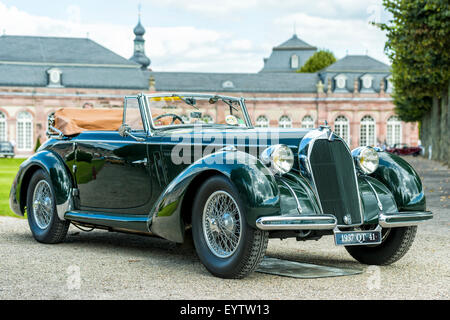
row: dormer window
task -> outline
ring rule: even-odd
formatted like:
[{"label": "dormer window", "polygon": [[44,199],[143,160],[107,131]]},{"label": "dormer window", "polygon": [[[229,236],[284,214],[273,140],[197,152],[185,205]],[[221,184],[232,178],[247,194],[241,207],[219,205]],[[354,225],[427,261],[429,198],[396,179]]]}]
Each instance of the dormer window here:
[{"label": "dormer window", "polygon": [[335,83],[336,89],[346,90],[346,86],[347,76],[341,74],[335,77]]},{"label": "dormer window", "polygon": [[362,89],[372,89],[373,77],[373,76],[367,74],[361,77],[362,86]]},{"label": "dormer window", "polygon": [[391,75],[386,78],[386,88],[385,92],[388,93],[392,93],[394,86],[393,88],[392,75]]},{"label": "dormer window", "polygon": [[232,81],[228,80],[222,83],[222,88],[227,89],[235,88],[234,87],[234,85]]},{"label": "dormer window", "polygon": [[299,67],[299,57],[295,54],[294,53],[291,57],[291,68],[294,69],[298,69]]},{"label": "dormer window", "polygon": [[47,69],[48,79],[48,87],[62,87],[62,72],[60,69],[56,68],[52,68],[48,70]]}]

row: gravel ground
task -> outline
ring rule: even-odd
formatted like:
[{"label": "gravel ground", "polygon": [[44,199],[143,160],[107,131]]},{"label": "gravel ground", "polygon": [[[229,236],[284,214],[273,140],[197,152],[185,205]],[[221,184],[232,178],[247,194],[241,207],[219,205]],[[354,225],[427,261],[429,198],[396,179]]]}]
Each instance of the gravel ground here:
[{"label": "gravel ground", "polygon": [[361,265],[350,257],[344,248],[336,247],[332,237],[325,237],[318,241],[300,242],[293,240],[270,240],[267,256],[327,266],[361,268],[362,274],[342,277],[311,279],[298,279],[255,273],[242,280],[225,280],[214,277],[203,267],[192,248],[188,246],[179,246],[160,239],[100,231],[85,233],[71,226],[66,242],[56,245],[42,245],[33,239],[26,220],[0,216],[0,299],[444,299],[449,299],[450,279],[449,220],[450,192],[450,170],[434,162],[418,158],[407,158],[419,172],[424,183],[428,201],[428,209],[435,213],[435,219],[419,227],[417,237],[410,251],[399,261],[391,266],[381,267]]}]

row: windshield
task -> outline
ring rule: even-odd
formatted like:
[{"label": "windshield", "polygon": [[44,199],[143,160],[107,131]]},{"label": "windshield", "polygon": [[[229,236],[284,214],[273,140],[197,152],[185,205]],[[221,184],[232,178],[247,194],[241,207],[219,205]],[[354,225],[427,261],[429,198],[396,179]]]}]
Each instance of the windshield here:
[{"label": "windshield", "polygon": [[246,121],[245,113],[239,99],[220,96],[198,95],[175,95],[157,97],[153,96],[147,96],[147,101],[151,114],[153,127],[158,128],[178,126],[191,126],[197,124],[208,126],[246,127],[250,126]]}]

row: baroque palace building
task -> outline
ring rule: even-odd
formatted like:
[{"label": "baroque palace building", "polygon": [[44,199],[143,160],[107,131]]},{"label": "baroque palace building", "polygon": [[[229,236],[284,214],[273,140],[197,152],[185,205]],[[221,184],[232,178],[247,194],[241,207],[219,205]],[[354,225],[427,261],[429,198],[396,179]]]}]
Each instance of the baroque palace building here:
[{"label": "baroque palace building", "polygon": [[295,73],[317,49],[301,40],[295,35],[285,42],[273,48],[271,55],[264,59],[264,68],[257,73],[206,73],[184,72],[155,72],[149,69],[151,62],[145,53],[145,30],[139,21],[134,30],[134,56],[127,60],[88,38],[37,37],[33,36],[0,36],[0,141],[12,141],[15,146],[17,156],[27,156],[33,153],[38,138],[41,143],[46,140],[47,115],[62,107],[123,107],[123,96],[146,92],[190,92],[213,93],[245,97],[248,109],[254,125],[260,127],[313,128],[327,121],[334,131],[346,140],[351,148],[361,145],[391,145],[397,143],[418,144],[418,123],[403,123],[395,116],[393,103],[390,95],[392,91],[390,67],[366,55],[348,55],[318,73]]}]

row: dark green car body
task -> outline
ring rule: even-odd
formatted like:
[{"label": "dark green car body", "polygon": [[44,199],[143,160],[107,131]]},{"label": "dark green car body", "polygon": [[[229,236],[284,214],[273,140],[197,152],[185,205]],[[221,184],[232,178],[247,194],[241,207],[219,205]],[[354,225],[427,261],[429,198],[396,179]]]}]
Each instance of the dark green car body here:
[{"label": "dark green car body", "polygon": [[[263,221],[274,217],[289,218],[280,222],[280,229],[274,223],[268,230],[285,232],[283,236],[296,236],[309,230],[323,230],[331,233],[335,227],[376,226],[382,222],[386,225],[412,225],[431,218],[431,214],[426,212],[425,197],[420,179],[412,167],[400,157],[378,150],[380,161],[378,169],[370,175],[361,174],[353,160],[345,165],[352,170],[357,186],[355,201],[359,201],[361,221],[343,226],[341,217],[324,216],[322,209],[321,200],[312,178],[305,174],[309,169],[302,160],[302,152],[314,139],[312,133],[327,133],[330,141],[342,141],[326,127],[311,130],[303,129],[216,128],[207,126],[200,132],[194,128],[155,130],[149,128],[132,136],[125,136],[116,131],[87,131],[73,137],[53,137],[40,147],[38,151],[22,164],[12,186],[10,197],[10,206],[17,215],[24,215],[26,210],[26,195],[31,176],[38,169],[46,170],[51,179],[59,218],[76,222],[81,225],[104,228],[114,231],[138,232],[161,237],[179,243],[184,242],[185,230],[191,225],[191,211],[197,190],[205,180],[214,175],[223,175],[234,185],[245,204],[245,219],[252,228],[265,228]],[[296,157],[290,173],[275,176],[258,157],[261,151],[275,143],[269,139],[260,139],[261,133],[278,138],[276,143],[288,146]],[[189,163],[175,163],[171,157],[180,144],[191,153]],[[213,135],[231,135],[232,139],[221,144],[210,141]],[[295,222],[290,229],[288,221],[293,221],[299,217],[304,217],[306,222]],[[257,144],[257,152],[252,152],[249,147]],[[299,223],[305,223],[304,227],[294,227]],[[181,139],[193,141],[187,145]],[[320,227],[321,222],[328,227]],[[396,215],[402,219],[395,220]],[[321,220],[314,219],[323,216]]]}]

